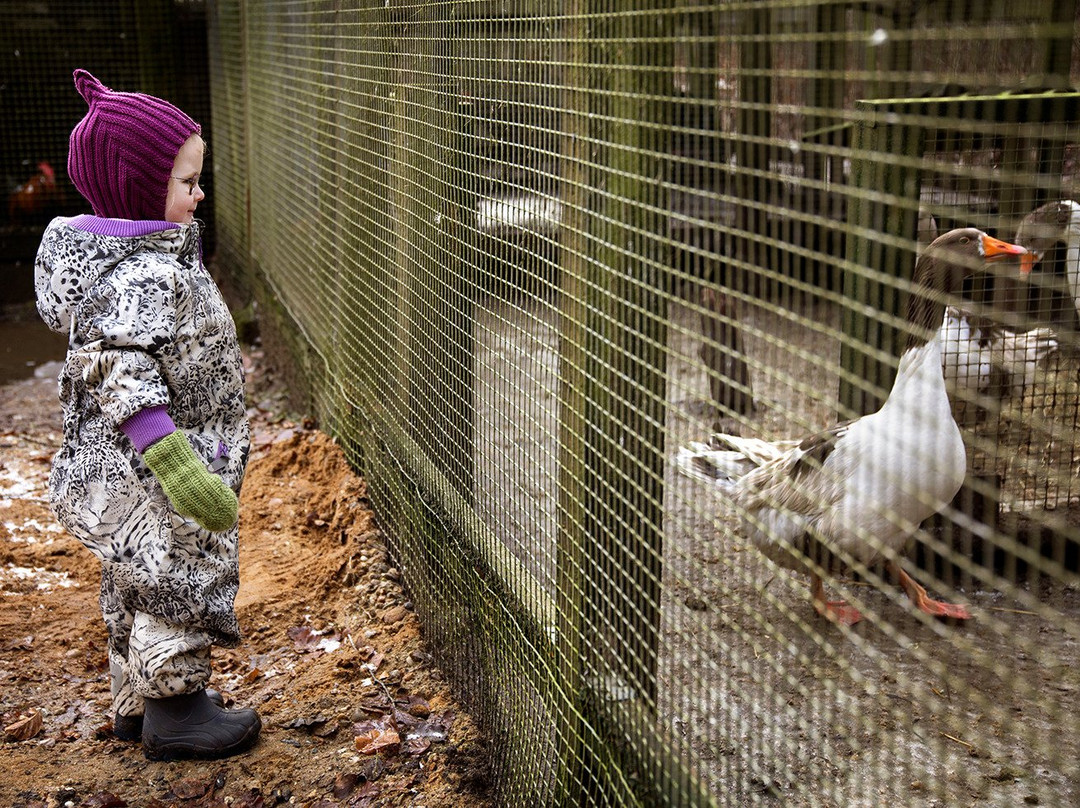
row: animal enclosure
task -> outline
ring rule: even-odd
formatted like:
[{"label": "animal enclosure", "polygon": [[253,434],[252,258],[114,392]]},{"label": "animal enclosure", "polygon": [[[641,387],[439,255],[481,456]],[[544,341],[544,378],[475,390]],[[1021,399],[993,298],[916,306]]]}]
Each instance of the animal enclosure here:
[{"label": "animal enclosure", "polygon": [[[801,438],[876,409],[888,395],[909,335],[908,300],[920,294],[916,263],[936,234],[971,226],[1012,243],[1024,217],[1045,203],[1076,198],[1075,4],[1047,3],[1019,14],[1005,3],[397,3],[348,6],[217,4],[210,19],[221,266],[245,279],[323,419],[363,470],[428,634],[490,734],[504,804],[645,805],[1068,805],[1080,797],[1076,717],[1063,706],[1077,687],[1076,296],[1070,284],[1068,225],[1048,234],[1028,277],[1015,257],[984,265],[949,297],[932,336],[950,364],[938,372],[964,446],[955,496],[919,486],[947,461],[944,421],[912,410],[851,460],[913,446],[903,496],[851,517],[863,545],[835,565],[752,541],[746,505],[679,471],[679,451],[718,432],[767,441]],[[843,599],[863,618],[853,625],[817,614],[810,582]],[[906,575],[966,618],[941,621],[914,607]],[[832,486],[861,496],[836,467]]]},{"label": "animal enclosure", "polygon": [[241,304],[254,306],[264,343],[362,474],[430,643],[490,738],[499,796],[504,805],[1072,806],[1080,802],[1080,478],[1077,429],[1080,376],[1080,72],[1076,2],[937,2],[508,0],[251,3],[225,0],[206,5],[216,270]]}]

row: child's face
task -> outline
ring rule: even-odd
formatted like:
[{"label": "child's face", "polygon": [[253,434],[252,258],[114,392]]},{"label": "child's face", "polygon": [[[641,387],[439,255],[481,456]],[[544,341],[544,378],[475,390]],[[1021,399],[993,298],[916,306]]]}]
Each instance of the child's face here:
[{"label": "child's face", "polygon": [[205,198],[205,194],[198,184],[198,180],[202,171],[205,148],[204,142],[199,135],[192,135],[181,147],[175,159],[169,182],[166,202],[165,221],[178,224],[188,224],[193,221],[196,208],[199,202]]}]

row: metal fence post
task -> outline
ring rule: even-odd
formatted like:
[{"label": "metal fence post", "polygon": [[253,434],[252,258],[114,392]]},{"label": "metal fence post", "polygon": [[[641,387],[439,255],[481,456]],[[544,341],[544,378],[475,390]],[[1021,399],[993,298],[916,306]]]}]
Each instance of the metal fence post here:
[{"label": "metal fence post", "polygon": [[858,189],[873,189],[876,193],[852,195],[848,210],[847,266],[843,273],[843,295],[851,303],[842,310],[844,340],[841,347],[841,367],[851,375],[841,375],[839,396],[842,417],[874,411],[882,404],[895,374],[895,366],[870,354],[866,348],[896,357],[904,339],[898,328],[883,321],[877,312],[903,319],[906,297],[897,287],[897,281],[913,277],[914,255],[904,244],[914,244],[918,222],[919,172],[912,159],[922,154],[923,128],[889,123],[868,102],[856,102],[856,109],[860,114],[853,133],[852,186]]},{"label": "metal fence post", "polygon": [[[588,123],[581,116],[590,112],[602,122],[606,147],[599,159],[611,171],[605,187],[587,192],[585,156],[579,153],[570,161],[568,195],[575,200],[564,236],[562,404],[576,408],[562,413],[563,517],[559,548],[559,610],[564,631],[562,665],[572,675],[586,681],[593,698],[605,702],[630,698],[651,710],[655,705],[661,570],[667,296],[670,249],[661,199],[664,166],[658,142],[661,111],[653,83],[670,76],[670,62],[657,55],[665,50],[622,28],[643,24],[643,17],[619,21],[617,31],[602,30],[596,55],[605,75],[597,76],[614,94],[589,98],[572,92],[571,104],[590,107],[567,116],[567,134]],[[614,750],[596,748],[586,739],[566,781],[588,793],[610,787],[615,780],[601,771]],[[574,709],[595,714],[580,691]],[[647,66],[644,80],[629,67]]]}]

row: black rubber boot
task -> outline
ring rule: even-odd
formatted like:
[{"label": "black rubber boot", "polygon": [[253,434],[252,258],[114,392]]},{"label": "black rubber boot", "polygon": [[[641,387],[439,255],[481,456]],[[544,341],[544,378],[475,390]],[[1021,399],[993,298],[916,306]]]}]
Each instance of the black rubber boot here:
[{"label": "black rubber boot", "polygon": [[[118,713],[114,715],[113,728],[113,733],[119,740],[134,742],[142,740],[143,715],[137,715],[125,716]],[[204,691],[211,701],[219,707],[224,707],[224,698],[218,691],[208,688]]]},{"label": "black rubber boot", "polygon": [[144,754],[149,760],[212,759],[225,757],[245,751],[256,742],[261,728],[261,721],[257,713],[250,709],[225,710],[211,701],[204,689],[196,692],[162,699],[145,699],[142,739]]}]

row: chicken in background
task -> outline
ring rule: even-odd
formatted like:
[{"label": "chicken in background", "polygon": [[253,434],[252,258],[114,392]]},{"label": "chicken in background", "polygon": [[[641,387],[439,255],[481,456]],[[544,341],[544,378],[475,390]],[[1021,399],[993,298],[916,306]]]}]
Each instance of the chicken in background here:
[{"label": "chicken in background", "polygon": [[37,173],[13,189],[8,196],[8,218],[10,224],[30,224],[43,223],[56,214],[61,202],[61,192],[58,186],[54,169],[48,162],[42,161],[37,164]]}]

